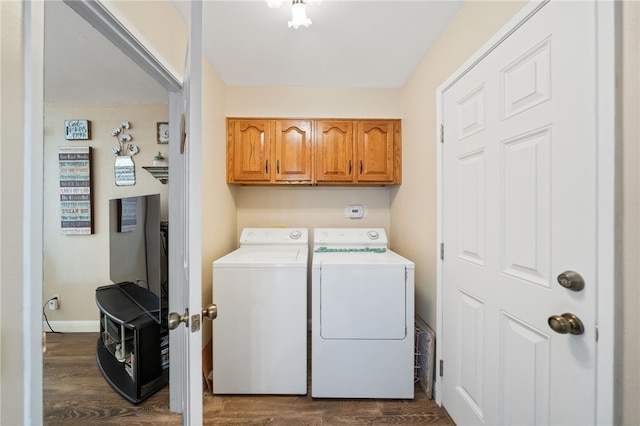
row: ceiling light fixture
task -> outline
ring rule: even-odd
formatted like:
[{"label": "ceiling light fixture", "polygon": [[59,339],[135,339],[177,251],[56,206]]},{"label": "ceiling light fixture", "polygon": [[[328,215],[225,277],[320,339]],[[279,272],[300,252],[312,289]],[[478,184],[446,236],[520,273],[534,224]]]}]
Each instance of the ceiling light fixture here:
[{"label": "ceiling light fixture", "polygon": [[[307,27],[313,22],[309,19],[306,14],[306,3],[319,3],[321,0],[292,0],[292,7],[291,5],[292,17],[288,24],[289,28],[293,27],[295,30],[301,26]],[[281,6],[284,0],[265,0],[269,8],[277,8]]]}]

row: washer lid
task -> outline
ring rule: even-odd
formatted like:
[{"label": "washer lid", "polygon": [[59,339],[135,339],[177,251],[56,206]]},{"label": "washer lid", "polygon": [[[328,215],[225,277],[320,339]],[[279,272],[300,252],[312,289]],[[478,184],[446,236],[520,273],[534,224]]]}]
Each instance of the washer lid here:
[{"label": "washer lid", "polygon": [[213,264],[214,267],[233,267],[237,268],[248,267],[301,267],[306,268],[308,264],[308,247],[242,247],[216,260]]},{"label": "washer lid", "polygon": [[349,251],[345,252],[338,251],[336,252],[318,252],[314,250],[312,253],[312,266],[314,270],[325,265],[352,265],[356,266],[365,265],[402,265],[408,269],[415,269],[414,262],[388,249],[383,252],[370,251],[366,252]]},{"label": "washer lid", "polygon": [[240,241],[240,247],[251,246],[308,246],[308,228],[244,228],[241,234]]},{"label": "washer lid", "polygon": [[381,248],[386,248],[388,244],[388,240],[384,228],[314,228],[314,247],[349,247],[356,248],[360,247]]}]

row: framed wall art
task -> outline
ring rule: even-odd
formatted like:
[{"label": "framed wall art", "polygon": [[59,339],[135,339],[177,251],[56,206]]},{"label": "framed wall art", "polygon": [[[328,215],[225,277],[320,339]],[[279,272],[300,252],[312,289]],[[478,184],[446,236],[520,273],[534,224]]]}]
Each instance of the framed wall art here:
[{"label": "framed wall art", "polygon": [[91,175],[91,147],[59,147],[59,173],[61,228],[62,234],[93,234],[92,184]]},{"label": "framed wall art", "polygon": [[87,120],[65,120],[65,140],[89,140],[91,136],[90,133],[90,126],[91,122]]},{"label": "framed wall art", "polygon": [[169,123],[167,122],[158,122],[157,125],[157,143],[160,144],[168,144],[169,140]]}]

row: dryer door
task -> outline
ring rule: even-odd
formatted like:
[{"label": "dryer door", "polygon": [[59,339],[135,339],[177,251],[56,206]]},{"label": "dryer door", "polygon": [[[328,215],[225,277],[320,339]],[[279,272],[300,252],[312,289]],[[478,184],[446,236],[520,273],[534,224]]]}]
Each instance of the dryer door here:
[{"label": "dryer door", "polygon": [[321,267],[320,292],[320,334],[323,339],[365,339],[374,340],[404,339],[407,333],[406,326],[406,288],[405,265],[355,264],[329,264],[323,263]]}]

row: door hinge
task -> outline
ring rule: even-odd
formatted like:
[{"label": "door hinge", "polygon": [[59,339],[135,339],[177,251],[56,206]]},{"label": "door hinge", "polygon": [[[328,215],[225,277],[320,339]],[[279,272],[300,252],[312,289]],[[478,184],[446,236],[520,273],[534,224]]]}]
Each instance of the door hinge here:
[{"label": "door hinge", "polygon": [[441,124],[440,129],[440,142],[443,143],[444,143],[444,126],[445,125]]},{"label": "door hinge", "polygon": [[443,260],[444,260],[444,243],[440,243],[440,259]]},{"label": "door hinge", "polygon": [[442,361],[441,359],[439,362],[439,376],[442,377],[443,377],[444,363],[443,359]]}]

